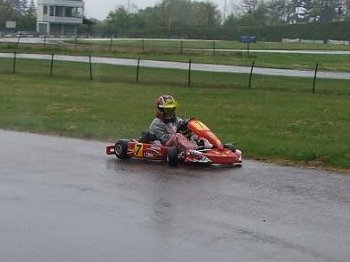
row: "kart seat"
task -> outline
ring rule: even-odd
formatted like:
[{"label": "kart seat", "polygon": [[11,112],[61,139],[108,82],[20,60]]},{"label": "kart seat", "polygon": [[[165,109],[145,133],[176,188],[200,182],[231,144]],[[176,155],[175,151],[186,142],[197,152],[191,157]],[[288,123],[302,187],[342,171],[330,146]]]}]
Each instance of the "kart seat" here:
[{"label": "kart seat", "polygon": [[148,131],[148,130],[144,131],[143,131],[140,138],[139,139],[140,142],[143,143],[149,143],[154,141],[157,140],[156,136]]}]

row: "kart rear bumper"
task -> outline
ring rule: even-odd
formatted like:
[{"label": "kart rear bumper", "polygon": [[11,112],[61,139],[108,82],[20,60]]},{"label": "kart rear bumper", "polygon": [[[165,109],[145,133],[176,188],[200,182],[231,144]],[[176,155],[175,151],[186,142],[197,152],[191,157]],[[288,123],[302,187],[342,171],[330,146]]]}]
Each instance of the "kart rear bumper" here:
[{"label": "kart rear bumper", "polygon": [[106,151],[105,151],[107,155],[114,155],[115,153],[115,145],[110,145],[106,146]]}]

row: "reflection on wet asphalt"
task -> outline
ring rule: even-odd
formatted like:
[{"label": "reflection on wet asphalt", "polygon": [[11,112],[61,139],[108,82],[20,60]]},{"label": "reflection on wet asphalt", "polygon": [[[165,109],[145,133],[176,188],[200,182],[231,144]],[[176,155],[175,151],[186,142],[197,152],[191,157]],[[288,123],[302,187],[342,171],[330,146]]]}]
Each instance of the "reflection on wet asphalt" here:
[{"label": "reflection on wet asphalt", "polygon": [[121,161],[103,154],[105,143],[6,131],[0,131],[1,158],[0,165],[0,261],[170,261],[348,261],[350,256],[350,176],[311,169],[285,167],[246,160],[242,168],[183,166],[171,170],[165,163],[135,160]]}]

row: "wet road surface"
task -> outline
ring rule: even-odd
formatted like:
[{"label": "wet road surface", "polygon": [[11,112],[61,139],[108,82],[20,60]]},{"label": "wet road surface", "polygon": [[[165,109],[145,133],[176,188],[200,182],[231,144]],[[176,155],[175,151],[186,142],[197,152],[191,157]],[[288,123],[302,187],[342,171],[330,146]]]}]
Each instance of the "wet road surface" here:
[{"label": "wet road surface", "polygon": [[350,261],[350,176],[311,169],[285,167],[245,160],[243,168],[181,166],[175,169],[168,168],[166,164],[134,160],[122,161],[104,155],[105,143],[0,130],[0,261],[52,262],[61,261],[175,261],[318,261]]}]

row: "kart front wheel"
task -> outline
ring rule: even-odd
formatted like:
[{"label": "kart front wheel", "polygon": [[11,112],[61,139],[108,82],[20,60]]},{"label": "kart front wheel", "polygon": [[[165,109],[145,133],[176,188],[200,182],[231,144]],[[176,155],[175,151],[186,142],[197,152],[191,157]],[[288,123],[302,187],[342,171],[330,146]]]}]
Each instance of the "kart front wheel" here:
[{"label": "kart front wheel", "polygon": [[124,140],[118,140],[115,144],[115,149],[114,151],[117,158],[121,159],[125,159],[130,158],[127,153],[128,147],[128,141]]},{"label": "kart front wheel", "polygon": [[176,147],[169,147],[167,151],[167,161],[169,166],[172,167],[177,167],[178,163],[179,163],[178,150],[177,151]]},{"label": "kart front wheel", "polygon": [[236,152],[236,149],[234,145],[230,143],[226,143],[222,146],[225,146],[223,147],[229,149],[233,152]]}]

